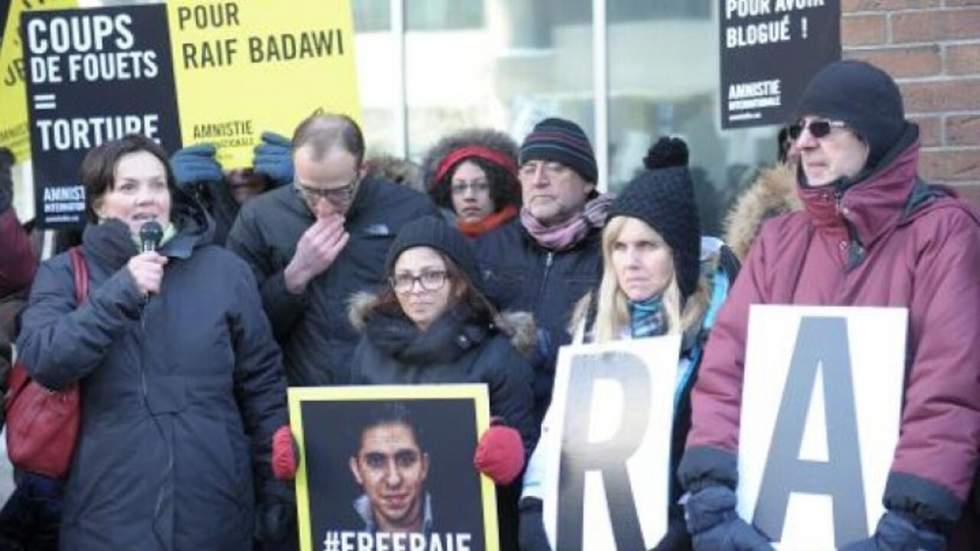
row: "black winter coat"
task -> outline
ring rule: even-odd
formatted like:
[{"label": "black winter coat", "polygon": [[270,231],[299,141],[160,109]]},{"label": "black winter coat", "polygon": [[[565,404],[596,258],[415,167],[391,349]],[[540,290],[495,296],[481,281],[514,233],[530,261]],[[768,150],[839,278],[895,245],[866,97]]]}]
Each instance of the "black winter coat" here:
[{"label": "black winter coat", "polygon": [[90,300],[76,309],[72,269],[67,253],[56,256],[39,267],[17,345],[32,377],[49,388],[60,389],[78,381],[81,386],[81,428],[66,488],[60,540],[61,549],[91,551],[128,549],[237,551],[252,548],[256,503],[288,489],[271,479],[269,459],[273,431],[287,422],[285,380],[280,357],[248,266],[233,254],[208,243],[210,232],[187,218],[177,223],[182,230],[159,250],[168,258],[160,293],[144,302],[125,263],[138,252],[127,228],[118,220],[86,227],[82,248],[90,274]]},{"label": "black winter coat", "polygon": [[383,180],[364,179],[346,216],[345,229],[350,235],[349,242],[326,271],[313,279],[302,294],[294,295],[286,290],[283,272],[295,253],[298,240],[314,221],[314,217],[293,186],[286,186],[264,193],[244,205],[228,237],[227,247],[242,256],[251,266],[256,276],[264,305],[278,340],[283,348],[287,377],[291,386],[311,386],[345,384],[349,381],[349,361],[359,337],[347,319],[348,302],[355,292],[375,291],[384,279],[384,267],[387,251],[402,225],[416,218],[438,212],[426,195]]},{"label": "black winter coat", "polygon": [[[388,315],[373,311],[375,297],[360,294],[351,305],[351,320],[364,331],[350,364],[352,384],[427,384],[450,383],[487,383],[491,415],[502,417],[503,423],[520,431],[528,456],[537,442],[538,426],[532,415],[531,370],[525,358],[496,326],[475,320],[466,306],[457,304],[432,324],[427,331],[422,332],[404,315]],[[527,333],[524,329],[518,339]]]},{"label": "black winter coat", "polygon": [[594,229],[576,246],[566,251],[556,252],[543,248],[525,231],[519,217],[501,227],[482,236],[475,241],[475,247],[488,298],[501,310],[531,311],[536,325],[547,333],[547,338],[539,340],[540,353],[532,363],[534,370],[535,419],[540,424],[551,398],[558,347],[571,341],[568,331],[572,310],[576,302],[597,285],[601,274],[600,229]]}]

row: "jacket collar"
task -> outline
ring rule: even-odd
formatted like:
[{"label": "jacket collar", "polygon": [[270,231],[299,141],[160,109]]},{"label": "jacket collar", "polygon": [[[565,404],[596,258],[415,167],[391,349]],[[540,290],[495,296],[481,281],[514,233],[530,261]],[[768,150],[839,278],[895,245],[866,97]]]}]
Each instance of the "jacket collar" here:
[{"label": "jacket collar", "polygon": [[798,193],[811,220],[816,228],[823,228],[844,230],[850,229],[863,246],[868,247],[889,229],[901,222],[904,210],[917,179],[918,156],[920,147],[917,129],[910,124],[910,129],[875,169],[853,181],[842,179],[829,185],[818,187],[806,186],[801,167],[798,179]]},{"label": "jacket collar", "polygon": [[[174,204],[172,208],[172,222],[178,229],[177,234],[160,248],[158,252],[166,257],[184,259],[189,258],[195,248],[210,243],[214,234],[214,223],[197,201],[178,190],[174,194]],[[133,256],[140,253],[130,234],[129,228],[121,221],[112,219],[98,224],[89,224],[84,228],[82,239],[86,253],[99,263],[114,271],[120,269]]]}]

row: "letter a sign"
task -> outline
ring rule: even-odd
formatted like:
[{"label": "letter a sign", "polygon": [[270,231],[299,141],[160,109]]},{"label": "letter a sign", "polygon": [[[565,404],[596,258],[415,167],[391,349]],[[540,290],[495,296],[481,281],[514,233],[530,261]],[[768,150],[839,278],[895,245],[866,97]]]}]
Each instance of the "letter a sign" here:
[{"label": "letter a sign", "polygon": [[669,495],[670,442],[676,381],[687,372],[678,368],[680,342],[679,335],[595,345],[565,346],[560,351],[552,403],[543,424],[541,449],[552,451],[544,460],[544,523],[552,548],[606,551],[648,549],[654,547],[666,531]]},{"label": "letter a sign", "polygon": [[905,361],[907,311],[903,308],[752,306],[750,311],[740,427],[738,508],[740,516],[751,521],[781,549],[832,550],[870,535],[884,510],[881,501],[898,436]]}]

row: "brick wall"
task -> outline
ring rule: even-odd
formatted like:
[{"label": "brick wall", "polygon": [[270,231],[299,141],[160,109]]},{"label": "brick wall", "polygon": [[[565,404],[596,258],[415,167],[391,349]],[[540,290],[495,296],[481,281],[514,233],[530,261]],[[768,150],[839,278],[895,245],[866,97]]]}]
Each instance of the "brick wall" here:
[{"label": "brick wall", "polygon": [[980,0],[842,0],[842,41],[844,57],[868,61],[888,71],[898,82],[902,91],[907,116],[920,125],[923,148],[920,163],[920,172],[924,178],[953,186],[980,208]]}]

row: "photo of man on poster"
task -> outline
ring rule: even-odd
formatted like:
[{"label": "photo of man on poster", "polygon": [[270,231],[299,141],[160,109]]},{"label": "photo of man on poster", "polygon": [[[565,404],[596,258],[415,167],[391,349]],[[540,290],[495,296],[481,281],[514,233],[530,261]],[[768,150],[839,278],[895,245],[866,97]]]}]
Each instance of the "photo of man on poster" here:
[{"label": "photo of man on poster", "polygon": [[292,425],[300,431],[297,440],[303,451],[302,466],[297,473],[298,521],[302,551],[346,550],[357,551],[406,551],[440,549],[444,551],[499,551],[493,480],[483,478],[472,462],[479,434],[490,426],[486,387],[474,385],[426,385],[386,386],[364,386],[291,388],[290,393]]},{"label": "photo of man on poster", "polygon": [[429,455],[420,444],[420,433],[407,407],[401,402],[381,403],[361,428],[359,440],[349,459],[350,470],[357,484],[364,492],[353,501],[354,512],[364,521],[364,531],[407,532],[430,532],[432,528],[432,499],[425,486],[429,468]]}]

